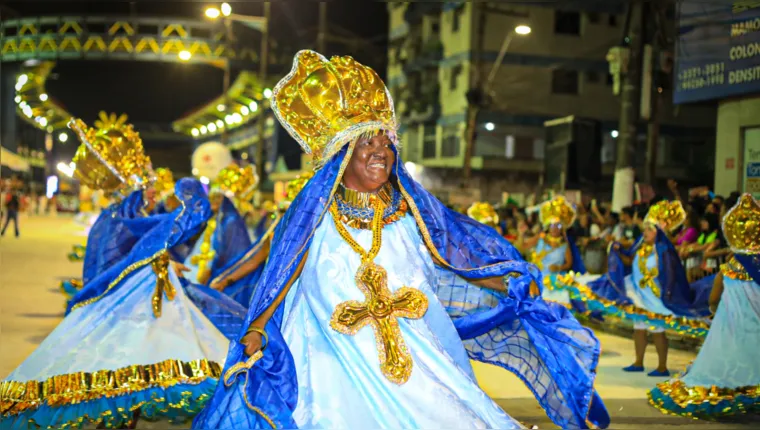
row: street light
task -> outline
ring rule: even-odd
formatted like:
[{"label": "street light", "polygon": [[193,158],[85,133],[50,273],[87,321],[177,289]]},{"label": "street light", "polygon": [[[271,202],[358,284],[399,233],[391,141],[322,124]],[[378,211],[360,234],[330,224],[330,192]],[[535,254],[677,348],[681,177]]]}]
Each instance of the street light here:
[{"label": "street light", "polygon": [[488,131],[492,131],[496,128],[495,127],[494,123],[490,122],[487,122],[485,125],[485,129]]},{"label": "street light", "polygon": [[222,15],[226,17],[230,16],[232,11],[231,6],[227,3],[222,3],[221,7],[221,11]]},{"label": "street light", "polygon": [[520,35],[526,35],[530,33],[531,33],[531,27],[530,27],[526,25],[518,25],[515,29],[515,33],[519,34]]},{"label": "street light", "polygon": [[215,19],[219,17],[221,13],[220,13],[219,9],[212,7],[210,7],[206,9],[205,13],[206,17],[210,18],[211,19]]},{"label": "street light", "polygon": [[68,140],[68,136],[67,133],[63,132],[59,134],[58,137],[59,142],[64,143]]},{"label": "street light", "polygon": [[48,95],[46,93],[42,93],[41,95],[40,93],[39,99],[44,102],[48,100]]},{"label": "street light", "polygon": [[192,55],[189,51],[185,50],[182,50],[178,55],[179,59],[183,61],[187,61],[191,59]]},{"label": "street light", "polygon": [[264,98],[269,99],[272,95],[272,91],[270,88],[266,88],[263,90],[263,94]]},{"label": "street light", "polygon": [[258,105],[256,101],[251,101],[249,105],[249,108],[251,112],[256,112],[258,109]]}]

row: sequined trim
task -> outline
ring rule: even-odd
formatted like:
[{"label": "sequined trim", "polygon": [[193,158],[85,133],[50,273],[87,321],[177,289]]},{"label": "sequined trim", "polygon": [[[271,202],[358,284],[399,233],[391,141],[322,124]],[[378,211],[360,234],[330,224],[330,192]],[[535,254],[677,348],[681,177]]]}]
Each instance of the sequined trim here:
[{"label": "sequined trim", "polygon": [[[336,195],[334,199],[337,206],[337,211],[333,212],[333,216],[340,220],[349,227],[357,229],[371,230],[372,219],[374,215],[374,209],[371,207],[367,207],[370,197],[351,195],[347,198]],[[392,188],[391,184],[387,184],[387,190],[385,187],[377,195],[386,207],[383,213],[383,225],[388,225],[401,219],[406,213],[408,209],[408,205],[399,192]],[[346,189],[341,186],[342,190],[350,191]],[[352,193],[359,194],[357,191]]]},{"label": "sequined trim", "polygon": [[695,386],[691,387],[684,384],[682,380],[676,378],[665,382],[657,384],[656,388],[648,393],[649,403],[663,413],[694,418],[716,418],[760,410],[760,386],[749,386],[734,388],[727,388]]},{"label": "sequined trim", "polygon": [[752,281],[752,278],[740,263],[732,256],[729,261],[721,265],[720,269],[722,274],[727,278],[736,280],[745,281]]},{"label": "sequined trim", "polygon": [[663,324],[665,328],[680,335],[698,339],[704,338],[709,330],[709,325],[700,320],[674,316],[667,316],[650,312],[632,305],[622,305],[605,299],[599,296],[595,293],[587,286],[579,283],[570,275],[557,275],[555,280],[563,286],[571,288],[571,297],[589,304],[596,303],[600,305],[604,308],[602,312],[607,316],[617,317],[624,321],[630,317],[642,317],[652,322],[658,322]]},{"label": "sequined trim", "polygon": [[54,407],[67,406],[101,398],[120,396],[151,388],[166,388],[179,384],[197,384],[209,378],[218,379],[221,374],[221,367],[217,363],[202,359],[187,362],[172,359],[149,365],[134,365],[115,370],[102,370],[91,373],[81,372],[54,376],[44,381],[29,381],[25,382],[11,381],[0,382],[0,412],[4,418],[36,409],[43,405]]}]

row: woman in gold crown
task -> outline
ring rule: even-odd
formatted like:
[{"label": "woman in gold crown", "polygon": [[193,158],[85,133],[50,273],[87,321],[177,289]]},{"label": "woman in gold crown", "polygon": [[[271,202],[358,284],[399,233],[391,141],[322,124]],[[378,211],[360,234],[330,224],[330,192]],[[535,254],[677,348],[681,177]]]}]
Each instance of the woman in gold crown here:
[{"label": "woman in gold crown", "polygon": [[525,242],[527,246],[533,248],[528,259],[539,268],[543,275],[543,286],[542,297],[546,300],[554,301],[568,306],[572,305],[569,291],[553,281],[556,275],[572,271],[579,274],[584,274],[586,270],[576,244],[567,231],[575,221],[576,213],[575,207],[562,196],[557,196],[552,199],[543,203],[540,207],[539,218],[545,232]]},{"label": "woman in gold crown", "polygon": [[264,264],[268,258],[273,234],[282,213],[286,211],[292,201],[314,173],[308,172],[301,175],[296,179],[288,183],[286,196],[275,214],[275,219],[265,232],[256,240],[248,250],[221,270],[211,282],[211,288],[222,291],[243,305],[248,307],[255,287],[261,275]]},{"label": "woman in gold crown", "polygon": [[297,53],[292,71],[273,89],[272,108],[279,121],[313,158],[316,171],[279,222],[272,238],[270,256],[259,279],[239,341],[230,345],[223,378],[209,404],[194,421],[193,428],[434,428],[455,426],[463,428],[520,428],[520,424],[504,412],[477,386],[469,358],[500,366],[517,374],[530,387],[551,419],[563,428],[607,427],[610,419],[593,386],[600,344],[591,331],[581,326],[565,308],[531,296],[540,275],[495,230],[448,209],[412,179],[398,156],[394,107],[387,89],[375,72],[347,56],[328,59],[310,50]]},{"label": "woman in gold crown", "polygon": [[649,393],[650,403],[665,413],[701,418],[712,419],[745,413],[760,413],[760,362],[757,358],[758,331],[760,327],[760,236],[760,205],[748,194],[744,194],[739,201],[723,218],[723,232],[734,256],[722,265],[715,279],[710,299],[710,308],[715,314],[708,334],[695,360],[684,373],[666,382],[660,383]]}]

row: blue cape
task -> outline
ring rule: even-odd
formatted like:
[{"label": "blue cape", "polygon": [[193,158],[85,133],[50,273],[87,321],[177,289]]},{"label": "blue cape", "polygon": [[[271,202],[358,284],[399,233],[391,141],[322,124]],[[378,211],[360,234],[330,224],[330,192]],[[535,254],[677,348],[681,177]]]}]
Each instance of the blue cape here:
[{"label": "blue cape", "polygon": [[733,255],[735,258],[744,268],[757,285],[760,285],[760,256],[756,255],[740,254],[737,253]]},{"label": "blue cape", "polygon": [[[493,229],[447,208],[411,178],[397,154],[391,179],[407,201],[429,251],[442,265],[440,270],[471,279],[510,276],[508,293],[498,295],[498,304],[491,308],[477,305],[485,295],[496,294],[470,285],[450,287],[460,290],[454,295],[468,304],[442,302],[449,312],[471,358],[501,366],[513,372],[526,383],[554,423],[562,427],[586,428],[590,425],[605,427],[609,424],[609,416],[593,386],[600,350],[599,343],[590,330],[582,327],[566,308],[529,296],[530,282],[542,282],[537,268],[523,261],[516,250]],[[292,416],[298,397],[296,375],[292,356],[279,330],[283,311],[281,304],[267,324],[268,344],[262,358],[251,368],[229,372],[230,367],[245,361],[244,347],[238,342],[231,342],[225,366],[225,375],[208,404],[193,422],[193,428],[298,428]],[[256,286],[244,327],[248,326],[270,306],[295,273],[300,261],[308,250],[315,230],[323,220],[353,149],[353,144],[348,144],[321,168],[298,195],[275,229],[269,259]],[[493,342],[494,338],[506,339],[500,343]],[[521,342],[522,348],[509,342]]]},{"label": "blue cape", "polygon": [[175,192],[181,202],[181,206],[171,213],[130,219],[126,218],[119,219],[138,240],[134,244],[129,254],[87,283],[67,304],[67,314],[76,307],[85,305],[98,300],[108,294],[121,283],[121,281],[138,269],[148,264],[161,253],[179,243],[183,243],[195,234],[211,215],[210,205],[200,182],[189,178],[183,178],[175,185]]},{"label": "blue cape", "polygon": [[573,235],[567,234],[567,241],[571,251],[573,262],[571,269],[574,273],[585,274],[587,270],[580,252]]},{"label": "blue cape", "polygon": [[136,190],[120,202],[114,203],[102,211],[91,228],[88,235],[84,261],[82,281],[86,285],[98,275],[127,255],[134,245],[138,238],[128,229],[122,221],[140,216],[140,210],[142,206],[142,190]]},{"label": "blue cape", "polygon": [[224,197],[219,211],[220,215],[220,222],[217,226],[212,239],[212,246],[216,253],[216,257],[213,263],[209,280],[215,279],[226,267],[246,253],[251,246],[251,242],[245,221],[241,216],[230,199]]}]

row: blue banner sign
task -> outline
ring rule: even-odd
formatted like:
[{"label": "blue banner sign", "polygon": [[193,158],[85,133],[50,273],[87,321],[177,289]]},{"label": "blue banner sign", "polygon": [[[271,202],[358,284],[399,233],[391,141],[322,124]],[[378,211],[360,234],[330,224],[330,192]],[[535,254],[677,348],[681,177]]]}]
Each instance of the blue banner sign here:
[{"label": "blue banner sign", "polygon": [[684,103],[723,98],[756,93],[760,93],[760,0],[739,1],[735,0],[685,0],[680,2],[675,76],[674,103]]}]

